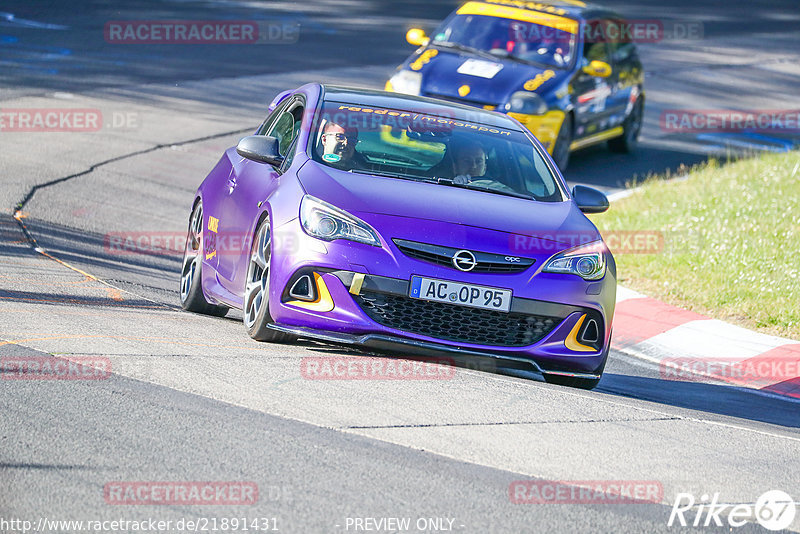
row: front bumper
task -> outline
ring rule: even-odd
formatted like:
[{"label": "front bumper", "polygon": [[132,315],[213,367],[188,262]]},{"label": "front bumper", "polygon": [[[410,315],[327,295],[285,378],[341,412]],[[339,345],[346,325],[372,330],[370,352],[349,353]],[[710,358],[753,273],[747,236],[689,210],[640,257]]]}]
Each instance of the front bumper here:
[{"label": "front bumper", "polygon": [[[610,340],[610,327],[601,309],[524,298],[514,296],[510,312],[489,312],[453,304],[435,303],[409,297],[409,280],[307,265],[297,269],[278,286],[283,292],[270,307],[275,323],[273,328],[301,336],[365,346],[377,349],[411,350],[416,354],[446,353],[523,362],[544,373],[591,378],[603,367]],[[318,285],[315,302],[305,302],[288,295],[287,289],[303,274],[310,274]],[[587,317],[597,321],[599,338],[594,348],[573,343]]]},{"label": "front bumper", "polygon": [[[555,369],[544,369],[535,361],[528,358],[470,349],[447,345],[441,343],[429,342],[385,334],[370,334],[358,335],[339,332],[328,332],[308,328],[269,324],[268,327],[274,330],[302,337],[334,343],[342,343],[361,346],[377,350],[414,352],[416,356],[438,358],[444,354],[458,357],[477,358],[482,358],[490,361],[497,360],[513,361],[530,366],[538,373],[586,379],[599,379],[601,374]],[[486,366],[480,365],[479,369],[486,370]]]}]

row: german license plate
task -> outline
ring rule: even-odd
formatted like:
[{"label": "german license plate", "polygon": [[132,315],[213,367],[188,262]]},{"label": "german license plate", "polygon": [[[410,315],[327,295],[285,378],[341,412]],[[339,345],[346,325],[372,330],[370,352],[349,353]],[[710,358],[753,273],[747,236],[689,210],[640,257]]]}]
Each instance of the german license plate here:
[{"label": "german license plate", "polygon": [[412,276],[409,296],[412,298],[466,306],[497,311],[508,312],[511,306],[512,294],[511,290],[422,277]]}]

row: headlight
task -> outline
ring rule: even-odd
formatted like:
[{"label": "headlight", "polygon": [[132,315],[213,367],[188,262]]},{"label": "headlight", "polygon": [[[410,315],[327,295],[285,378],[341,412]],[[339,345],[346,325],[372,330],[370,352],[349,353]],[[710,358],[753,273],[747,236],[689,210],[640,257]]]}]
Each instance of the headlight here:
[{"label": "headlight", "polygon": [[422,77],[420,73],[406,70],[401,70],[391,77],[389,81],[391,84],[394,92],[413,95],[419,95],[421,87],[421,83]]},{"label": "headlight", "polygon": [[541,115],[547,112],[547,106],[542,97],[534,93],[523,91],[514,92],[509,101],[505,106],[505,111],[523,114],[534,115]]},{"label": "headlight", "polygon": [[344,239],[381,247],[380,242],[374,229],[363,221],[336,207],[310,195],[305,195],[302,200],[300,210],[300,218],[303,229],[311,236],[322,240],[331,241],[338,239]]},{"label": "headlight", "polygon": [[574,274],[579,276],[586,280],[596,280],[600,279],[605,275],[606,265],[606,260],[605,255],[606,247],[602,241],[597,241],[587,245],[560,253],[549,260],[545,265],[542,272],[555,273]]}]

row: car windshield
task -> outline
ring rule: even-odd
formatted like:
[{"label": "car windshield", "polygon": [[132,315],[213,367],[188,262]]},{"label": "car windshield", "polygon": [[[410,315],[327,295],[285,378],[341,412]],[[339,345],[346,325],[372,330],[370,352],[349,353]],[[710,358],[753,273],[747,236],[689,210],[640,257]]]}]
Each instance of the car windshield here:
[{"label": "car windshield", "polygon": [[317,119],[316,130],[310,140],[313,159],[321,164],[345,171],[436,183],[443,186],[468,188],[497,194],[548,202],[562,202],[565,197],[559,183],[548,167],[542,154],[523,132],[454,118],[454,110],[443,107],[435,113],[424,114],[406,110],[389,108],[369,108],[350,103],[325,102]]},{"label": "car windshield", "polygon": [[[572,62],[574,54],[578,24],[575,20],[549,14],[512,8],[503,8],[470,2],[458,11],[456,15],[445,22],[433,36],[432,44],[437,46],[469,49],[501,57],[558,68],[567,68]],[[519,13],[515,15],[500,16],[480,15],[479,12],[495,12],[492,10],[503,9],[500,13],[506,14],[509,9]],[[482,10],[476,6],[486,6]]]}]

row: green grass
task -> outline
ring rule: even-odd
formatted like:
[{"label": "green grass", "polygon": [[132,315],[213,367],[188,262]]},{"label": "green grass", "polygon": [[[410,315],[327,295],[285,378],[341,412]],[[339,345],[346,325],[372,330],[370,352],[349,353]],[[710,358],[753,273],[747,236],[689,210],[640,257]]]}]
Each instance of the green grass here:
[{"label": "green grass", "polygon": [[668,182],[658,178],[647,179],[633,195],[614,203],[607,213],[592,216],[593,221],[603,233],[613,230],[655,230],[663,232],[664,246],[662,252],[651,254],[615,254],[619,281],[622,285],[669,303],[766,333],[800,340],[800,151],[781,154],[768,154],[723,165],[713,160],[690,170],[688,180]]}]

